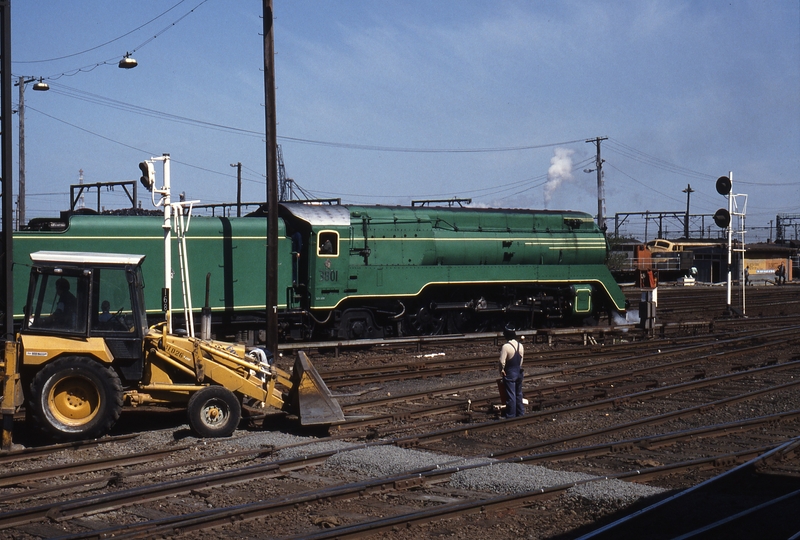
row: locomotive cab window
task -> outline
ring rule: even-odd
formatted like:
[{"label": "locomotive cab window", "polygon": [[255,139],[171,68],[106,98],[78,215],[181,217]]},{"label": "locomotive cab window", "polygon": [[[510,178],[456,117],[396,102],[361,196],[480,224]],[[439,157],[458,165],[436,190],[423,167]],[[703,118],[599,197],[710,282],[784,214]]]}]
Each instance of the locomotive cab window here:
[{"label": "locomotive cab window", "polygon": [[323,256],[328,256],[333,257],[338,256],[339,250],[339,234],[335,231],[319,231],[317,238],[318,255]]}]

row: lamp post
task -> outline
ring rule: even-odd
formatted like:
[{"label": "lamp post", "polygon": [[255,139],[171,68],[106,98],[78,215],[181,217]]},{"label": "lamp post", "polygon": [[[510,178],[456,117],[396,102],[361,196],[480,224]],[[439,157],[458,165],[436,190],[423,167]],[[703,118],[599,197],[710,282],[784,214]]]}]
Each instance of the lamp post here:
[{"label": "lamp post", "polygon": [[19,122],[19,185],[17,230],[20,230],[25,222],[25,136],[24,113],[25,109],[24,100],[24,95],[25,85],[34,81],[33,89],[37,91],[48,91],[50,86],[41,79],[30,78],[20,76],[17,83],[19,87],[19,104],[18,108]]},{"label": "lamp post", "polygon": [[[24,144],[25,140],[24,131],[24,97],[25,85],[34,81],[33,89],[36,91],[46,91],[50,89],[48,84],[43,81],[43,78],[39,78],[20,76],[16,85],[19,86],[19,104],[18,108],[19,120],[19,182],[17,230],[21,229],[25,221],[25,153]],[[122,69],[131,69],[137,67],[138,63],[135,59],[130,56],[130,52],[126,54],[119,62],[118,67]]]}]

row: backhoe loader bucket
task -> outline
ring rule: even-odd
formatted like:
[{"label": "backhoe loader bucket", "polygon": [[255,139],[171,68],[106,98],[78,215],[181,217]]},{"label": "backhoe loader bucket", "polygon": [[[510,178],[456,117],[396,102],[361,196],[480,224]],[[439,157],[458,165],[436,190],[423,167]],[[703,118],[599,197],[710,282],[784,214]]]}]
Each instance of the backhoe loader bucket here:
[{"label": "backhoe loader bucket", "polygon": [[313,366],[304,352],[298,351],[291,378],[292,388],[290,393],[292,401],[302,425],[327,425],[344,422],[344,415],[340,406],[334,398],[322,378]]}]

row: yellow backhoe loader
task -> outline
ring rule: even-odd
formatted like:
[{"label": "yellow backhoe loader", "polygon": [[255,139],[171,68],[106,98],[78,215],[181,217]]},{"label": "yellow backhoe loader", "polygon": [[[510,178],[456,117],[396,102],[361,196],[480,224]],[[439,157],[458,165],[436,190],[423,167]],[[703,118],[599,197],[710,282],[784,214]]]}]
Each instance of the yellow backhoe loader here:
[{"label": "yellow backhoe loader", "polygon": [[198,338],[179,332],[170,332],[168,322],[148,327],[145,310],[141,266],[145,256],[52,251],[32,253],[31,277],[24,320],[17,339],[6,343],[3,413],[22,404],[20,397],[24,392],[31,422],[61,440],[95,438],[109,431],[118,419],[124,406],[155,405],[186,406],[190,427],[201,437],[230,436],[240,423],[243,401],[251,406],[280,408],[298,416],[302,425],[330,425],[344,420],[342,410],[304,353],[299,353],[291,372],[277,368],[267,350]]}]

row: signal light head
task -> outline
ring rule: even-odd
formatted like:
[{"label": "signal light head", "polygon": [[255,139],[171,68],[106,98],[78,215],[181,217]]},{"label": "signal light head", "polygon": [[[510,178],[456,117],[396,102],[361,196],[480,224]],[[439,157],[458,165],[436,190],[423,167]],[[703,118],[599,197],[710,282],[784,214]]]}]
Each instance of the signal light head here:
[{"label": "signal light head", "polygon": [[716,225],[721,228],[725,228],[729,226],[731,219],[730,214],[727,209],[721,208],[714,214],[713,218]]},{"label": "signal light head", "polygon": [[154,167],[152,163],[147,161],[143,161],[145,162],[140,162],[139,167],[142,173],[140,180],[142,184],[148,191],[152,191],[155,184],[155,178]]},{"label": "signal light head", "polygon": [[730,178],[726,176],[722,176],[717,179],[716,184],[716,189],[719,194],[726,196],[731,192],[732,184]]}]

